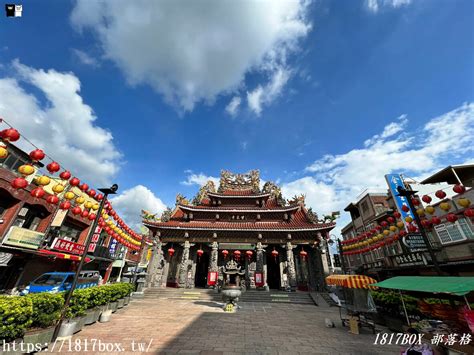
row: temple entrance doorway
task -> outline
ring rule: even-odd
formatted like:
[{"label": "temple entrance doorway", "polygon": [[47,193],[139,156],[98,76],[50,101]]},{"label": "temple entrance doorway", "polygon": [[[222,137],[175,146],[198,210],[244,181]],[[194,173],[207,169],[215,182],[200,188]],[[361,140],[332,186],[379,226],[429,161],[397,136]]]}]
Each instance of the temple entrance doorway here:
[{"label": "temple entrance doorway", "polygon": [[202,288],[206,287],[207,283],[208,270],[209,264],[209,253],[205,251],[201,257],[197,257],[196,262],[195,283],[195,287]]},{"label": "temple entrance doorway", "polygon": [[267,252],[266,267],[267,265],[267,283],[269,288],[272,289],[280,289],[281,284],[280,267],[279,258],[277,257],[275,261],[275,259],[271,254],[271,252]]}]

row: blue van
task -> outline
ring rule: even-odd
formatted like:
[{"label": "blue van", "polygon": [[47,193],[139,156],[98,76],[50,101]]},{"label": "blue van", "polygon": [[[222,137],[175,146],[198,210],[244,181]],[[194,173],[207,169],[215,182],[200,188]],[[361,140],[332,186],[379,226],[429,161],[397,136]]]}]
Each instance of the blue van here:
[{"label": "blue van", "polygon": [[[48,272],[40,276],[30,283],[21,293],[23,295],[30,293],[36,293],[45,292],[56,293],[66,291],[71,288],[75,273],[73,272]],[[97,286],[101,277],[98,271],[87,271],[81,271],[78,278],[76,289],[79,289]]]}]

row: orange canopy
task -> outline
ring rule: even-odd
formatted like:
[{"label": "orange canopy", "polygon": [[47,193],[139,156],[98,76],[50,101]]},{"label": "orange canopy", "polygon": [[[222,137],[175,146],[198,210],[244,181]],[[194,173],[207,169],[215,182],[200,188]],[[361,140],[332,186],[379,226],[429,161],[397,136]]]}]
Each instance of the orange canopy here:
[{"label": "orange canopy", "polygon": [[361,289],[361,288],[366,289],[376,289],[378,288],[370,285],[376,283],[377,281],[370,277],[363,275],[332,275],[325,278],[328,285],[342,286],[341,287]]}]

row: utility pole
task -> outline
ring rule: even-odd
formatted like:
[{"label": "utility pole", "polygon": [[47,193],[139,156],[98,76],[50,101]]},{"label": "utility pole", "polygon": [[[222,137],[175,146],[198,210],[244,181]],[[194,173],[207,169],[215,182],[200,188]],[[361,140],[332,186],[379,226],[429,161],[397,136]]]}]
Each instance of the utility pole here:
[{"label": "utility pole", "polygon": [[98,189],[105,194],[101,202],[95,219],[90,229],[86,240],[85,247],[78,266],[70,289],[67,293],[65,301],[58,324],[56,326],[53,336],[53,341],[55,341],[57,337],[63,321],[67,310],[69,306],[70,301],[77,284],[78,277],[81,271],[85,261],[91,241],[93,235],[97,226],[100,217],[106,201],[109,194],[115,194],[118,189],[118,185],[114,184],[109,188]]}]

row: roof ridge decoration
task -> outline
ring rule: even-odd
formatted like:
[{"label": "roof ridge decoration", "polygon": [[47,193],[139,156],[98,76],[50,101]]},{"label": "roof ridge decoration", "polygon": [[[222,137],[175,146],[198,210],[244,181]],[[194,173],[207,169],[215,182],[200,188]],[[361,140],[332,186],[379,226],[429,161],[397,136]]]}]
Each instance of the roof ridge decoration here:
[{"label": "roof ridge decoration", "polygon": [[247,173],[241,174],[232,173],[226,170],[221,170],[220,183],[218,190],[219,193],[222,193],[227,190],[236,190],[240,191],[245,190],[250,190],[254,193],[260,193],[260,175],[259,170],[252,170]]},{"label": "roof ridge decoration", "polygon": [[277,202],[278,205],[282,206],[286,206],[286,200],[283,198],[280,187],[279,187],[274,183],[271,181],[267,181],[264,185],[262,191],[262,192],[266,193],[270,193]]},{"label": "roof ridge decoration", "polygon": [[179,193],[176,196],[176,200],[175,204],[176,206],[181,205],[190,205],[190,203],[188,199],[183,195]]},{"label": "roof ridge decoration", "polygon": [[211,192],[216,192],[216,188],[214,182],[210,180],[204,185],[203,186],[202,185],[197,194],[194,198],[192,202],[192,204],[196,206],[201,204],[204,199],[208,199],[209,198],[208,193]]}]

